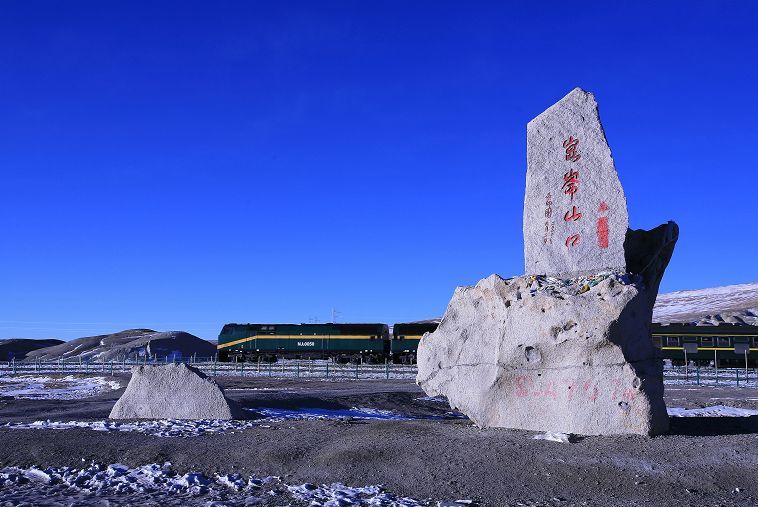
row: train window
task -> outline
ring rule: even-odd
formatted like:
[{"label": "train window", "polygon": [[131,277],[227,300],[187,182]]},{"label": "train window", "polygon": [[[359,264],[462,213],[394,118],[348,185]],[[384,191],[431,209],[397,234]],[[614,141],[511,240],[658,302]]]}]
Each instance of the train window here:
[{"label": "train window", "polygon": [[669,347],[676,347],[680,346],[680,338],[678,337],[671,337],[671,336],[667,338],[667,343]]},{"label": "train window", "polygon": [[713,347],[713,337],[702,337],[701,336],[700,341],[701,346],[706,347]]},{"label": "train window", "polygon": [[662,344],[661,341],[661,337],[657,336],[653,336],[653,343],[655,347],[660,348],[661,348]]},{"label": "train window", "polygon": [[717,339],[718,347],[729,347],[730,343],[730,338],[728,337],[718,337]]}]

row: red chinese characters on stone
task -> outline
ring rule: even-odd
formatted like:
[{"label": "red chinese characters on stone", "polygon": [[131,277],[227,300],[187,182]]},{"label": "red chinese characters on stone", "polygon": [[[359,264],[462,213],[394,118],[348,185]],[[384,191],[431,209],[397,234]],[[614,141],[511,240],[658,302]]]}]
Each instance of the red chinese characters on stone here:
[{"label": "red chinese characters on stone", "polygon": [[[608,217],[599,217],[597,221],[597,228],[598,246],[604,249],[608,248],[609,242],[609,236]],[[605,212],[609,210],[609,207],[606,202],[602,201],[599,207],[599,212]]]},{"label": "red chinese characters on stone", "polygon": [[578,212],[578,210],[576,206],[572,206],[572,210],[568,211],[564,214],[564,221],[574,221],[578,220],[582,217],[582,213]]},{"label": "red chinese characters on stone", "polygon": [[577,150],[579,139],[568,136],[570,137],[563,142],[563,146],[565,149],[565,159],[568,161],[574,162],[578,161],[581,157]]},{"label": "red chinese characters on stone", "polygon": [[574,196],[578,191],[579,181],[579,172],[571,169],[564,174],[563,178],[564,182],[562,188],[564,194],[569,195],[572,201]]},{"label": "red chinese characters on stone", "polygon": [[[573,203],[575,194],[579,191],[579,180],[580,174],[578,170],[571,168],[563,175],[563,184],[561,188],[564,194],[569,196],[571,202]],[[562,143],[565,150],[565,160],[572,162],[576,162],[581,158],[578,149],[579,139],[570,136]],[[582,218],[582,214],[576,206],[572,205],[570,210],[565,213],[563,217],[565,222],[576,222]],[[566,238],[565,243],[566,247],[572,247],[578,245],[580,241],[580,233],[570,235]]]},{"label": "red chinese characters on stone", "polygon": [[517,398],[543,399],[548,402],[557,401],[578,401],[583,400],[596,401],[601,398],[616,401],[630,402],[635,400],[637,393],[635,389],[625,386],[618,380],[614,380],[612,386],[591,380],[573,379],[567,379],[560,382],[538,379],[525,375],[518,375],[513,380],[513,394]]}]

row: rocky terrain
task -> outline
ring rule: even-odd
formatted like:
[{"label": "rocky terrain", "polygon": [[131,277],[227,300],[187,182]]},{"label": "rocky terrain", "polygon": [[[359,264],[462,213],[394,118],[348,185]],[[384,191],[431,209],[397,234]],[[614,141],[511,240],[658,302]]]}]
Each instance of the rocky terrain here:
[{"label": "rocky terrain", "polygon": [[[454,501],[470,500],[481,506],[746,506],[758,503],[758,456],[755,443],[758,416],[716,417],[710,415],[672,418],[670,433],[653,438],[638,436],[573,437],[565,443],[543,439],[529,431],[474,427],[468,419],[451,416],[445,400],[426,397],[421,389],[409,381],[349,381],[331,382],[224,376],[217,381],[251,416],[245,421],[204,421],[206,432],[179,428],[176,421],[107,422],[108,415],[123,389],[106,391],[83,400],[0,399],[0,436],[6,444],[0,448],[0,472],[8,475],[0,495],[12,504],[79,505],[94,501],[91,491],[97,491],[102,505],[209,505],[211,499],[225,502],[220,505],[245,505],[251,495],[261,500],[254,505],[437,505],[471,505]],[[758,393],[752,388],[682,386],[666,390],[666,402],[671,410],[736,404],[753,413],[758,407]],[[352,490],[380,485],[394,495],[419,499],[393,503],[345,498]],[[241,481],[243,485],[275,476],[277,486],[254,491],[218,484]],[[301,501],[290,496],[301,484],[304,491],[334,490],[330,495]],[[168,461],[173,474],[143,477],[155,467],[165,468]],[[125,386],[130,378],[119,375],[109,378]],[[23,485],[11,474],[32,477]],[[372,412],[385,417],[369,417]]]}]

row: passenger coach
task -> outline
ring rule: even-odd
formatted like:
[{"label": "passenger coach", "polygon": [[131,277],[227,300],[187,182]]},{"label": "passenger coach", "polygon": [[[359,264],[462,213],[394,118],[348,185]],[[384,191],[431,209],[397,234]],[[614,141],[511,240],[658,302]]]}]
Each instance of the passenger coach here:
[{"label": "passenger coach", "polygon": [[692,361],[699,363],[708,363],[714,361],[720,366],[743,366],[748,365],[754,368],[758,362],[758,326],[729,324],[723,323],[717,326],[698,326],[690,324],[652,324],[652,336],[654,344],[662,350],[663,357],[681,364]]}]

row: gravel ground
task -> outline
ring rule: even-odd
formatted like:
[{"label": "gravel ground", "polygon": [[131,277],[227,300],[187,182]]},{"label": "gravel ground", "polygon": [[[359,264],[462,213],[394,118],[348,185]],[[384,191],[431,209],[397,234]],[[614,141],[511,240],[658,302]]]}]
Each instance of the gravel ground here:
[{"label": "gravel ground", "polygon": [[[423,399],[424,393],[410,381],[342,381],[336,382],[226,377],[218,379],[230,396],[249,408],[374,408],[425,419],[401,421],[360,421],[338,420],[274,422],[237,431],[189,438],[162,438],[139,433],[105,433],[84,429],[50,430],[0,429],[0,466],[78,466],[93,461],[104,464],[123,463],[131,467],[170,461],[177,472],[232,473],[253,474],[258,477],[280,476],[290,484],[339,482],[354,486],[381,484],[394,494],[438,500],[473,499],[484,505],[596,505],[600,506],[723,505],[758,505],[758,416],[739,418],[673,418],[671,434],[650,438],[636,436],[586,437],[569,444],[533,439],[534,432],[475,428],[467,419],[442,419],[450,409],[445,404]],[[90,398],[75,400],[32,400],[0,399],[0,421],[79,420],[105,419],[124,388]],[[758,389],[671,386],[666,393],[668,406],[692,408],[721,404],[758,410]],[[125,386],[129,378],[116,376]]]}]

